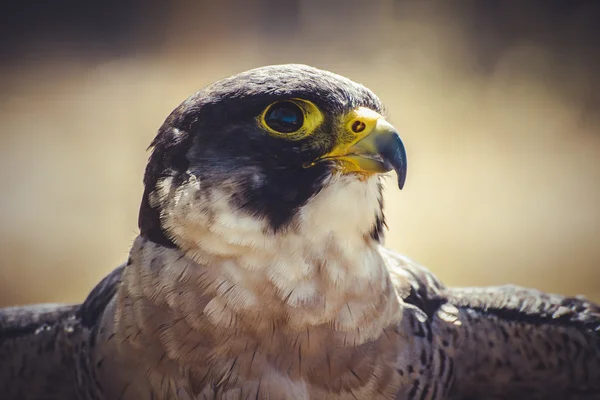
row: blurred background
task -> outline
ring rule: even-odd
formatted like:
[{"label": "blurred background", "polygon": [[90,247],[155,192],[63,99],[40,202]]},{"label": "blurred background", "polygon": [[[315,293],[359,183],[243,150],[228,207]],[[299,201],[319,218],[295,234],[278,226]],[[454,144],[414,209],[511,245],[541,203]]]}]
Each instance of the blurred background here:
[{"label": "blurred background", "polygon": [[449,285],[463,286],[513,283],[570,295],[583,294],[600,302],[600,47],[600,3],[592,0],[507,2],[479,0],[440,2],[389,0],[360,0],[80,1],[2,1],[0,8],[0,306],[36,302],[80,302],[97,281],[123,261],[137,232],[137,217],[148,145],[168,113],[196,90],[217,79],[258,66],[277,63],[306,63],[345,75],[373,89],[386,104],[393,123],[400,129],[409,154],[410,169],[405,190],[399,192],[390,178],[387,191],[388,245],[427,266]]}]

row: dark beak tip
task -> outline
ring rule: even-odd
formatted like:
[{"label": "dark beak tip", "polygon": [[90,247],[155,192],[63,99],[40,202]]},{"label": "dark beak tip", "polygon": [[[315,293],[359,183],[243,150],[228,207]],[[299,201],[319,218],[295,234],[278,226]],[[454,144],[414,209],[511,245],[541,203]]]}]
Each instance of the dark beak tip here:
[{"label": "dark beak tip", "polygon": [[400,190],[402,190],[405,184],[406,178],[406,172],[404,171],[397,171],[398,179],[398,186]]},{"label": "dark beak tip", "polygon": [[393,164],[386,160],[384,163],[385,169],[388,171],[394,170],[396,172],[397,176],[397,181],[398,187],[401,191],[402,190],[405,184],[406,178],[406,171],[405,167],[398,167],[398,165],[391,165]]},{"label": "dark beak tip", "polygon": [[392,169],[396,172],[398,180],[398,186],[401,191],[403,189],[407,175],[407,156],[405,147],[402,140],[396,130],[390,125],[376,138],[375,147],[378,151],[384,163],[385,168],[389,171]]}]

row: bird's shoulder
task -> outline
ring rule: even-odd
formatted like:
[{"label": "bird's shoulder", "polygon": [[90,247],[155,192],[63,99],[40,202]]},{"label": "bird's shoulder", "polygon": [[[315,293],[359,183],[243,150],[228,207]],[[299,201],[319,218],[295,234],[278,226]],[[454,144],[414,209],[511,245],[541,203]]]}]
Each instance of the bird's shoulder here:
[{"label": "bird's shoulder", "polygon": [[107,306],[115,295],[121,280],[123,272],[127,264],[125,263],[116,268],[96,285],[89,294],[85,300],[78,308],[76,314],[78,319],[84,327],[91,328],[97,324]]},{"label": "bird's shoulder", "polygon": [[392,282],[399,296],[404,302],[415,306],[427,314],[429,320],[435,312],[446,300],[444,295],[445,287],[441,281],[428,269],[415,261],[403,255],[381,246],[380,247],[380,253],[384,260]]}]

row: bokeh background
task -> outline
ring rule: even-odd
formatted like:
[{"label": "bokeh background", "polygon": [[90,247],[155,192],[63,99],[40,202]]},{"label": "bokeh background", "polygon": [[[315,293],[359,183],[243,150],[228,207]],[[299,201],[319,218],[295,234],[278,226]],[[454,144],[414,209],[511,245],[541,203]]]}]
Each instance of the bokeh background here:
[{"label": "bokeh background", "polygon": [[582,294],[600,301],[600,44],[600,1],[453,1],[349,0],[89,1],[10,1],[0,4],[0,305],[81,301],[94,284],[125,259],[137,229],[137,215],[147,146],[165,117],[187,96],[214,80],[260,65],[291,62],[306,63],[343,74],[372,88],[386,104],[394,124],[401,130],[408,151],[410,170],[405,190],[398,192],[390,178],[386,201],[390,230],[386,244],[428,266],[448,284],[460,286],[513,283],[571,295]]}]

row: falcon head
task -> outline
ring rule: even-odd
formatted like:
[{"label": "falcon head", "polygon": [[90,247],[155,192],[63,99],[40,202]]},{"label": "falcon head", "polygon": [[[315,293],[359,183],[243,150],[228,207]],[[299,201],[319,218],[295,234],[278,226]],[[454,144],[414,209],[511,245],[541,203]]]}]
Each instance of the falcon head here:
[{"label": "falcon head", "polygon": [[397,175],[399,188],[403,187],[406,175],[406,155],[402,141],[394,128],[383,116],[383,106],[378,97],[365,87],[339,75],[303,65],[281,65],[258,68],[219,81],[201,90],[183,102],[165,121],[151,145],[152,151],[144,178],[145,189],[140,211],[139,224],[142,236],[161,245],[189,249],[204,248],[214,252],[226,253],[236,246],[264,246],[265,238],[285,232],[324,239],[333,235],[351,235],[379,242],[384,223],[380,175],[394,169]]}]

